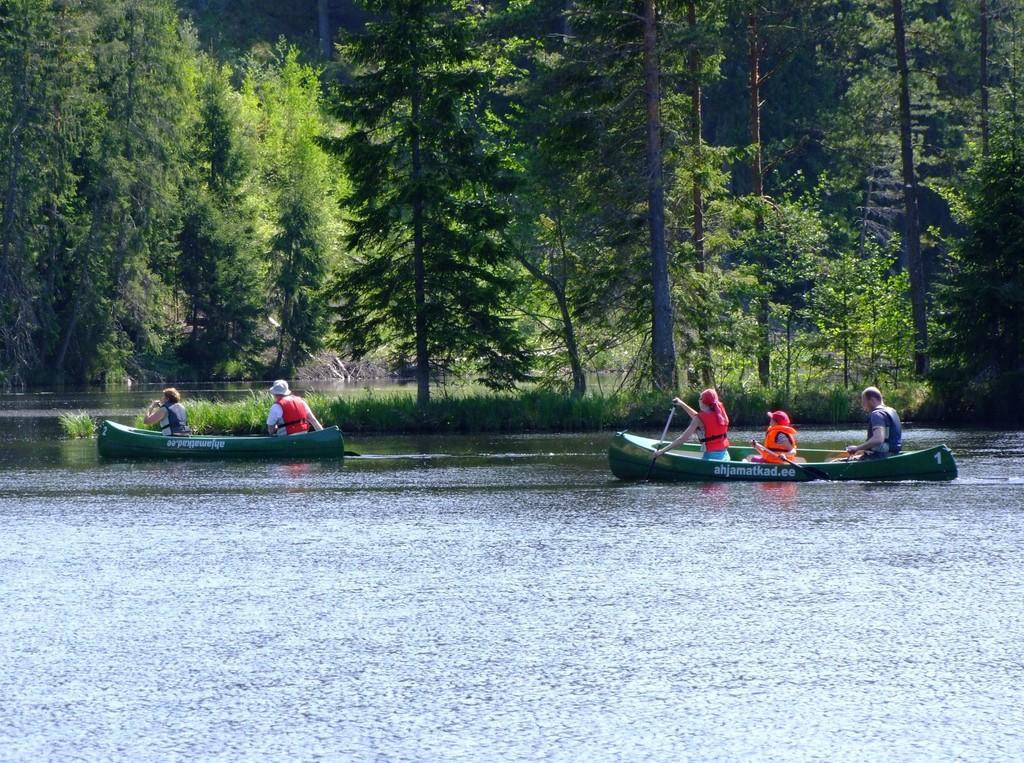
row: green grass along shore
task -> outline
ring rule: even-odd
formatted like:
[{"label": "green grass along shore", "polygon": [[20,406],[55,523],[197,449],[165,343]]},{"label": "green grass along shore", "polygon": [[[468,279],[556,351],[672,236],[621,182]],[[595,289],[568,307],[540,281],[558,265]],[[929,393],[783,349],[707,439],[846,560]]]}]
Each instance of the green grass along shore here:
[{"label": "green grass along shore", "polygon": [[[337,425],[347,434],[579,432],[634,428],[661,428],[671,406],[667,395],[652,393],[638,394],[588,395],[579,400],[554,391],[530,390],[507,393],[479,393],[436,397],[424,408],[418,407],[413,392],[366,392],[341,395],[309,394],[305,397],[324,426]],[[760,427],[766,422],[765,411],[783,408],[789,412],[797,425],[863,424],[864,417],[857,398],[858,390],[840,388],[800,391],[786,405],[784,393],[758,390],[730,390],[724,387],[721,392],[734,426]],[[184,399],[194,433],[244,435],[264,433],[266,416],[273,399],[268,394],[255,394],[243,400],[224,402],[202,399]],[[929,413],[933,407],[924,387],[916,386],[890,391],[885,399],[908,419],[933,418]],[[94,433],[95,421],[83,414],[63,414],[60,419],[63,430],[68,437],[88,437]],[[695,405],[697,392],[690,391],[685,397]],[[143,428],[141,413],[133,424]]]}]

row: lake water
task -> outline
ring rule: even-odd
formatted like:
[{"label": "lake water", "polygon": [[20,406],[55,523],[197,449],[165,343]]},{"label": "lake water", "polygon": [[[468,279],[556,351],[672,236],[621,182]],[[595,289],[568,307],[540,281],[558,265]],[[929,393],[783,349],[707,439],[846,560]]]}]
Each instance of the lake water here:
[{"label": "lake water", "polygon": [[[563,436],[353,438],[345,446],[370,456],[334,463],[100,463],[93,441],[57,441],[53,409],[76,407],[123,417],[139,409],[134,397],[91,405],[2,396],[0,417],[0,760],[594,760],[1008,760],[1024,758],[1024,541],[1024,433],[960,432],[908,427],[909,446],[950,443],[961,467],[954,483],[624,484],[610,477],[605,454],[610,433]],[[804,432],[804,443],[827,447],[857,440],[861,430]]]}]

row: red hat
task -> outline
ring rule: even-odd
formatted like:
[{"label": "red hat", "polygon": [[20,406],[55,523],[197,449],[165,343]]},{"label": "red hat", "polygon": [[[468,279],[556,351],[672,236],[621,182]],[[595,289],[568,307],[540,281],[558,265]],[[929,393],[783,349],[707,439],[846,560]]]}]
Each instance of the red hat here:
[{"label": "red hat", "polygon": [[773,423],[789,426],[791,424],[789,415],[785,411],[779,410],[777,411],[769,411],[768,415],[771,419]]},{"label": "red hat", "polygon": [[719,401],[717,393],[714,389],[709,388],[702,391],[699,398],[700,402],[708,406],[715,406]]}]

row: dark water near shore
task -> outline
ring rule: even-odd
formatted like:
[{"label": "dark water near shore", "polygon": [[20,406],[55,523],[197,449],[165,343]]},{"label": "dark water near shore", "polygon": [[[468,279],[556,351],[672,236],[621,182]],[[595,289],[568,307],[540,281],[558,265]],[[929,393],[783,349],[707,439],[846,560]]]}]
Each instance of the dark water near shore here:
[{"label": "dark water near shore", "polygon": [[[0,409],[0,760],[344,759],[371,760],[1009,760],[1024,757],[1024,473],[1024,435],[908,428],[912,447],[949,442],[960,463],[960,480],[939,484],[622,484],[610,477],[605,459],[608,433],[565,436],[359,438],[346,446],[371,456],[339,463],[99,463],[93,441],[60,441],[46,404],[17,407],[4,397]],[[856,440],[861,432],[805,431],[805,443],[829,447]],[[124,417],[139,409],[132,399],[105,408]]]}]

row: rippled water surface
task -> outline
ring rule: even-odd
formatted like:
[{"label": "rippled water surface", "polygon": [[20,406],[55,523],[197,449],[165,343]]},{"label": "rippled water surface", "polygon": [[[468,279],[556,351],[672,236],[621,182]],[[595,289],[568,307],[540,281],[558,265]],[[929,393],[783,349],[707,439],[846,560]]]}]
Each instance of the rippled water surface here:
[{"label": "rippled water surface", "polygon": [[[604,452],[610,435],[352,440],[346,446],[373,456],[334,464],[98,462],[94,442],[39,439],[49,423],[9,420],[0,451],[0,751],[2,760],[126,759],[595,760],[1009,760],[1024,757],[1024,501],[1023,434],[909,430],[913,446],[949,442],[961,463],[960,480],[943,484],[623,484],[610,477]],[[805,441],[830,446],[856,440],[860,432],[806,432]]]}]

